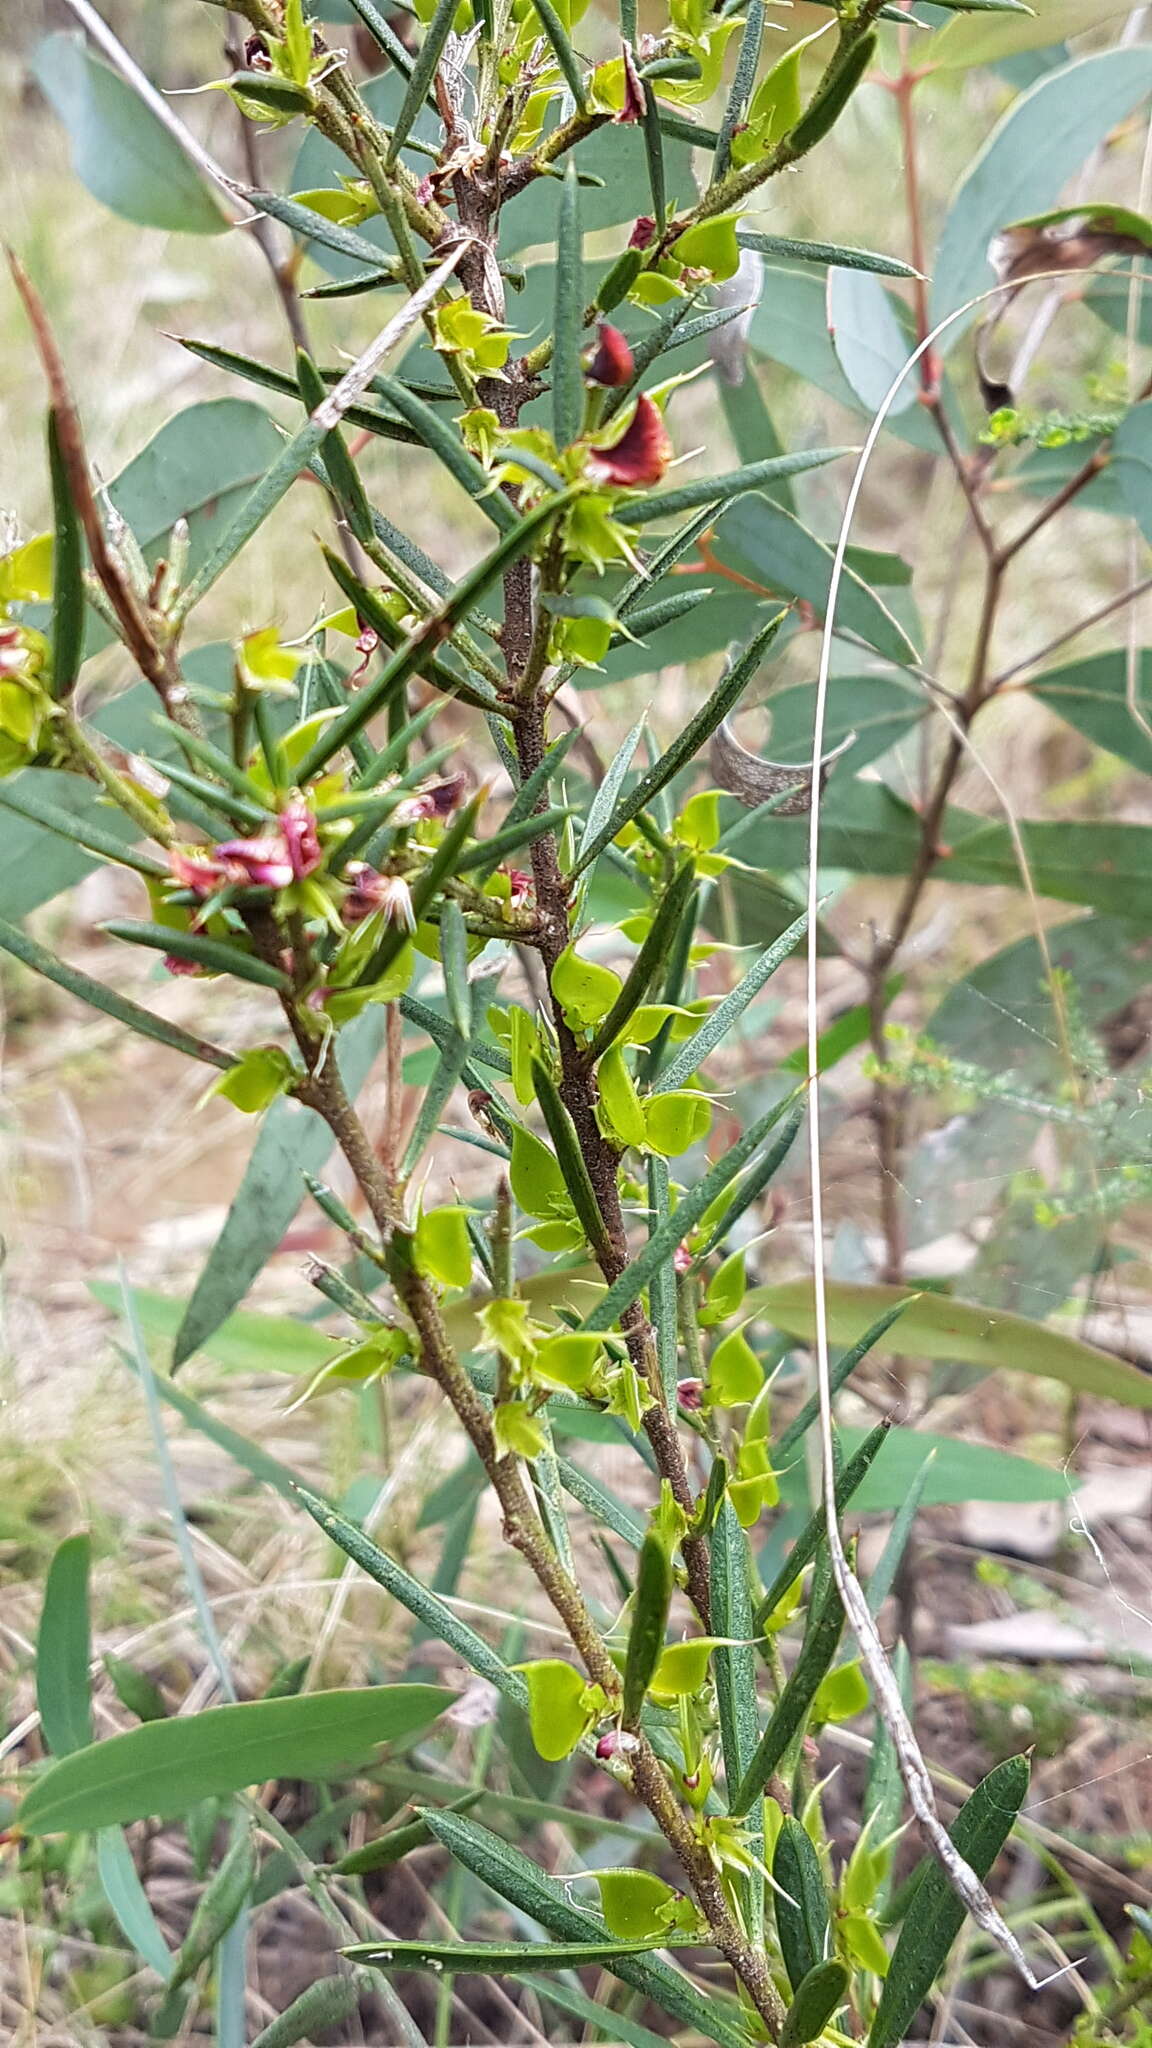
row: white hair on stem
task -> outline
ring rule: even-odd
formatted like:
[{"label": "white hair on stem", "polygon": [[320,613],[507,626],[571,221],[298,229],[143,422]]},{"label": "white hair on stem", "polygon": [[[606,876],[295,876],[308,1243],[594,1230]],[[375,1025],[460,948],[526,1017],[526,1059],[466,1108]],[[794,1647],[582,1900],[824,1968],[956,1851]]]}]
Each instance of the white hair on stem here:
[{"label": "white hair on stem", "polygon": [[980,305],[1001,295],[999,284],[969,300],[931,329],[901,365],[870,425],[851,482],[834,553],[821,643],[811,756],[813,801],[809,819],[806,966],[807,1045],[809,1100],[809,1152],[815,1320],[814,1338],[820,1418],[820,1453],[823,1501],[830,1558],[838,1590],[873,1688],[878,1710],[892,1741],[912,1811],[972,1918],[1001,1948],[1033,1991],[1052,1979],[1037,1979],[1020,1945],[980,1879],[952,1843],[939,1816],[931,1779],[865,1595],[846,1557],[837,1521],[823,1221],[822,1161],[819,1107],[818,951],[817,934],[821,804],[819,774],[825,725],[835,613],[853,521],[870,460],[886,419],[909,373],[946,331]]}]

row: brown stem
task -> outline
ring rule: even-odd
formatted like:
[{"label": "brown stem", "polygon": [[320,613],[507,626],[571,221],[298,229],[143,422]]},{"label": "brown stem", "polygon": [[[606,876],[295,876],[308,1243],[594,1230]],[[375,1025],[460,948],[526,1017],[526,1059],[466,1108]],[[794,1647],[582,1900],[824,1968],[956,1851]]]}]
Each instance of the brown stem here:
[{"label": "brown stem", "polygon": [[[524,1559],[564,1625],[591,1679],[612,1699],[619,1695],[619,1674],[575,1581],[563,1566],[529,1496],[517,1459],[499,1454],[487,1408],[452,1349],[433,1288],[414,1268],[400,1259],[394,1267],[394,1284],[416,1331],[422,1368],[443,1390],[483,1465],[501,1506],[505,1539]],[[730,1911],[718,1876],[648,1739],[641,1735],[630,1759],[634,1787],[682,1863],[716,1945],[735,1970],[772,2032],[778,2034],[785,2012],[762,1953],[748,1941]],[[297,1089],[300,1099],[324,1118],[352,1169],[383,1241],[396,1243],[402,1220],[398,1194],[371,1146],[331,1057],[321,1061],[316,1044],[300,1025],[291,996],[284,1005],[309,1067],[308,1078]]]},{"label": "brown stem", "polygon": [[173,641],[159,634],[144,597],[137,592],[123,563],[111,545],[93,490],[81,425],[61,357],[40,296],[12,250],[7,251],[12,276],[28,317],[49,388],[61,456],[72,500],[84,530],[93,569],[119,625],[124,644],[160,698],[168,718],[193,730],[197,724],[179,668]]}]

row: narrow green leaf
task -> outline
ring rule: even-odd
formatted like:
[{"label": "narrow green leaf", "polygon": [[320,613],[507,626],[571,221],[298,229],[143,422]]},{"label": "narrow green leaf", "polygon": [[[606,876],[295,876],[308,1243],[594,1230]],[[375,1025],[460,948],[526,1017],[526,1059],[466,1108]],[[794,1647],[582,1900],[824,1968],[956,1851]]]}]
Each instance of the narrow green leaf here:
[{"label": "narrow green leaf", "polygon": [[[963,1925],[966,1911],[941,1864],[932,1855],[923,1859],[923,1873],[904,1921],[868,2037],[868,2048],[895,2048],[905,2037],[919,2009],[942,1968]],[[949,1833],[954,1846],[981,1880],[985,1879],[1009,1835],[1029,1787],[1030,1769],[1028,1758],[1015,1755],[996,1767],[977,1787],[961,1809]]]},{"label": "narrow green leaf", "polygon": [[394,166],[429,92],[455,17],[456,0],[437,0],[437,4],[425,30],[423,40],[411,68],[402,102],[394,124],[385,165],[388,170]]},{"label": "narrow green leaf", "polygon": [[253,2038],[250,2048],[294,2048],[296,2044],[320,2034],[326,2034],[352,2015],[358,2007],[359,1993],[352,1977],[327,1976],[313,1982],[281,2013]]},{"label": "narrow green leaf", "polygon": [[146,1723],[64,1757],[35,1782],[19,1812],[22,1830],[37,1835],[94,1829],[151,1816],[172,1817],[204,1799],[239,1791],[248,1785],[282,1777],[326,1781],[350,1775],[372,1757],[380,1743],[400,1741],[424,1731],[456,1697],[444,1688],[415,1685],[385,1685],[255,1701],[206,1709],[197,1715]]},{"label": "narrow green leaf", "polygon": [[[532,1986],[535,1994],[570,2015],[602,2028],[606,2018],[605,2006],[568,1982],[542,1980]],[[626,2048],[666,2048],[666,2036],[658,2036],[626,2014],[613,2010],[609,2015],[612,2037]]]},{"label": "narrow green leaf", "polygon": [[[915,1296],[908,1297],[887,1309],[831,1367],[831,1391],[833,1395],[840,1390],[860,1362],[879,1342],[891,1325]],[[813,1394],[804,1404],[776,1441],[775,1452],[778,1459],[783,1459],[803,1437],[819,1416],[819,1397]]]},{"label": "narrow green leaf", "polygon": [[832,1579],[821,1603],[810,1623],[799,1657],[777,1703],[742,1782],[731,1797],[730,1810],[736,1814],[747,1814],[762,1793],[795,1736],[802,1728],[819,1685],[832,1665],[844,1625],[844,1612],[836,1583]]},{"label": "narrow green leaf", "polygon": [[760,1197],[779,1172],[802,1128],[807,1107],[799,1105],[761,1159],[751,1164],[742,1178],[720,1220],[697,1256],[703,1258],[733,1231],[739,1220]]},{"label": "narrow green leaf", "polygon": [[[202,1346],[242,1299],[284,1236],[305,1196],[304,1171],[320,1173],[333,1148],[332,1132],[319,1116],[287,1098],[278,1098],[266,1113],[245,1173],[220,1234],[197,1281],[172,1349],[174,1370]],[[370,1006],[339,1035],[338,1048],[329,1051],[329,1058],[337,1058],[346,1090],[354,1100],[383,1042],[384,1018],[380,1006]]]},{"label": "narrow green leaf", "polygon": [[859,451],[847,447],[829,447],[770,457],[718,476],[702,478],[669,491],[651,494],[620,506],[615,515],[623,523],[630,526],[645,525],[709,504],[723,505],[746,493],[759,490],[764,484],[820,467]]},{"label": "narrow green leaf", "polygon": [[170,872],[164,863],[151,856],[137,851],[109,831],[105,832],[99,825],[56,806],[39,793],[40,774],[34,772],[0,782],[0,805],[90,853],[153,878],[166,878]]},{"label": "narrow green leaf", "polygon": [[830,1961],[815,1966],[797,1987],[780,2035],[780,2048],[797,2048],[819,2039],[840,2005],[845,2002],[849,1980],[848,1971],[841,1962]]},{"label": "narrow green leaf", "polygon": [[[192,354],[216,367],[239,376],[260,386],[291,396],[299,396],[296,381],[290,376],[241,353],[185,337],[179,337],[181,346]],[[380,436],[415,446],[424,446],[422,436],[403,420],[395,419],[378,409],[362,402],[348,408],[343,417],[351,425],[363,428]]]},{"label": "narrow green leaf", "polygon": [[801,1822],[790,1814],[784,1820],[775,1848],[772,1874],[781,1890],[775,1893],[773,1902],[782,1954],[792,1989],[795,1993],[812,1971],[823,1964],[827,1954],[830,1924],[829,1904],[816,1848]]},{"label": "narrow green leaf", "polygon": [[59,959],[17,927],[0,918],[0,947],[61,988],[137,1032],[185,1055],[226,1071],[237,1063],[234,1055],[183,1030]]},{"label": "narrow green leaf", "polygon": [[[235,1822],[229,1847],[198,1899],[188,1929],[174,1962],[170,1981],[173,1988],[190,1980],[209,1958],[215,1956],[218,1981],[217,2034],[220,2038],[220,1978],[224,1973],[224,1956],[218,1952],[247,1904],[256,1874],[256,1853],[254,1828],[247,1814]],[[171,1721],[156,1725],[174,1729],[181,1724]],[[221,1712],[237,1710],[217,1709]]]},{"label": "narrow green leaf", "polygon": [[[893,1740],[881,1716],[876,1714],[870,1763],[861,1809],[862,1822],[870,1825],[869,1841],[877,1846],[894,1833],[899,1824],[904,1798],[904,1789],[899,1759]],[[912,1707],[912,1683],[911,1660],[905,1643],[901,1640],[896,1643],[892,1656],[892,1668],[906,1710]],[[877,1911],[886,1903],[891,1886],[891,1870],[882,1881]]]},{"label": "narrow green leaf", "polygon": [[638,1728],[648,1686],[663,1650],[668,1614],[673,1588],[672,1568],[666,1544],[655,1532],[649,1532],[641,1547],[636,1583],[633,1615],[629,1633],[623,1678],[622,1727],[633,1732]]},{"label": "narrow green leaf", "polygon": [[585,409],[585,388],[580,354],[583,330],[585,296],[584,291],[579,187],[575,160],[570,158],[565,173],[557,230],[554,302],[554,336],[551,372],[553,392],[553,429],[557,448],[567,449],[581,433]]},{"label": "narrow green leaf", "polygon": [[116,920],[100,927],[107,936],[190,961],[213,973],[228,973],[245,982],[282,991],[291,988],[290,977],[281,970],[236,946],[195,933],[143,921]]},{"label": "narrow green leaf", "polygon": [[[428,1810],[425,1814],[433,1834],[452,1855],[499,1896],[543,1925],[558,1941],[608,1942],[610,1938],[600,1916],[570,1903],[567,1886],[546,1876],[530,1859],[482,1826],[464,1817]],[[717,1995],[703,1996],[675,1966],[651,1955],[626,1955],[618,1951],[608,1966],[613,1974],[720,2048],[747,2048],[745,2027],[733,2008],[732,2020],[725,2015],[725,2003]]]},{"label": "narrow green leaf", "polygon": [[580,64],[561,17],[549,0],[531,0],[532,5],[578,109],[583,112],[586,107],[586,96],[584,79]]},{"label": "narrow green leaf", "polygon": [[244,195],[258,211],[276,220],[303,240],[317,243],[351,260],[378,270],[385,259],[381,248],[356,232],[290,197],[260,190],[246,189]]},{"label": "narrow green leaf", "polygon": [[689,911],[695,890],[696,876],[694,864],[689,860],[678,869],[658,902],[651,924],[611,1010],[596,1033],[589,1056],[594,1061],[614,1043],[639,1005],[643,1003],[657,974],[665,964],[682,919]]},{"label": "narrow green leaf", "polygon": [[615,804],[611,813],[591,838],[583,841],[573,873],[579,875],[617,835],[623,826],[648,804],[699,751],[705,742],[729,714],[764,659],[787,614],[782,610],[760,628],[746,648],[732,659],[714,691],[669,748],[640,779],[636,786]]},{"label": "narrow green leaf", "polygon": [[753,1643],[754,1627],[749,1577],[750,1563],[747,1538],[728,1499],[720,1504],[713,1526],[710,1545],[712,1625],[717,1634],[736,1639],[732,1644],[718,1648],[713,1656],[725,1773],[730,1789],[742,1782],[756,1751],[760,1733],[756,1697],[756,1664]]},{"label": "narrow green leaf", "polygon": [[602,1941],[539,1943],[492,1943],[409,1940],[354,1944],[341,1951],[349,1960],[379,1968],[412,1969],[518,1976],[546,1970],[592,1966],[611,1967],[618,1958],[645,1955],[657,1948],[674,1945],[666,1934],[647,1941],[621,1942],[610,1937]]},{"label": "narrow green leaf", "polygon": [[[815,1556],[826,1536],[825,1510],[822,1503],[805,1526],[784,1563],[772,1581],[757,1610],[757,1621],[760,1626],[773,1611],[795,1580]],[[860,1447],[838,1475],[835,1494],[837,1517],[843,1513],[887,1439],[890,1422],[886,1417],[869,1433]],[[779,1460],[781,1446],[776,1446],[776,1455]]]},{"label": "narrow green leaf", "polygon": [[381,376],[374,380],[374,389],[385,397],[394,410],[417,434],[421,442],[442,464],[475,502],[478,510],[505,534],[516,527],[517,516],[507,497],[493,486],[491,476],[465,446],[455,426],[439,416],[435,409],[397,378]]},{"label": "narrow green leaf", "polygon": [[52,617],[51,638],[52,660],[52,696],[58,703],[67,700],[72,693],[83,657],[86,600],[83,582],[83,537],[81,524],[71,494],[60,446],[57,414],[54,408],[48,414],[48,451],[54,513]]},{"label": "narrow green leaf", "polygon": [[[321,550],[330,572],[361,618],[390,646],[396,639],[395,623],[383,605],[380,593],[363,584],[339,554],[325,545]],[[448,695],[453,695],[476,708],[502,716],[506,715],[492,691],[461,676],[436,659],[432,651],[437,641],[431,637],[427,655],[419,666],[423,675]],[[398,689],[408,673],[394,656],[384,672],[395,669],[384,695],[389,697]],[[383,703],[378,684],[371,687],[376,692],[375,709]],[[353,701],[353,707],[360,702],[361,690]],[[411,643],[401,640],[399,652]]]},{"label": "narrow green leaf", "polygon": [[765,22],[764,0],[750,0],[746,16],[737,61],[724,110],[719,137],[713,159],[710,187],[722,179],[730,167],[730,154],[732,137],[745,115],[754,83],[762,45]]},{"label": "narrow green leaf", "polygon": [[666,131],[654,86],[644,81],[642,88],[644,97],[643,132],[645,156],[652,206],[652,214],[658,229],[662,230],[668,216],[667,179],[664,157],[663,138]]},{"label": "narrow green leaf", "polygon": [[[363,543],[374,539],[371,512],[363,485],[339,428],[332,430],[320,447],[332,489],[356,539]],[[311,414],[327,395],[327,388],[311,358],[304,349],[298,347],[296,361],[298,387],[306,413]]]},{"label": "narrow green leaf", "polygon": [[646,722],[643,718],[638,721],[620,744],[594,794],[578,847],[577,874],[592,856],[587,849],[595,844],[616,809],[617,801]]},{"label": "narrow green leaf", "polygon": [[447,1644],[473,1670],[519,1707],[527,1708],[527,1688],[521,1675],[510,1670],[500,1657],[432,1591],[420,1584],[359,1528],[302,1485],[297,1490],[297,1498],[336,1545],[409,1611],[429,1633]]},{"label": "narrow green leaf", "polygon": [[598,1256],[602,1252],[610,1257],[610,1248],[605,1225],[573,1122],[550,1072],[539,1059],[533,1058],[531,1068],[536,1095],[552,1140],[569,1196],[590,1244]]},{"label": "narrow green leaf", "polygon": [[413,65],[412,55],[403,44],[374,0],[349,0],[352,7],[397,71],[405,79],[410,77]]},{"label": "narrow green leaf", "polygon": [[[653,604],[630,612],[628,616],[629,631],[635,639],[641,641],[698,609],[703,596],[710,596],[713,592],[694,590],[672,595]],[[614,646],[622,643],[624,638],[623,634],[613,641]]]},{"label": "narrow green leaf", "polygon": [[601,1523],[634,1548],[639,1548],[644,1540],[645,1532],[643,1525],[624,1504],[619,1501],[581,1468],[561,1456],[557,1461],[561,1482],[567,1491]]},{"label": "narrow green leaf", "polygon": [[37,1705],[45,1744],[55,1756],[62,1757],[91,1743],[92,1731],[89,1666],[91,1658],[89,1606],[90,1538],[85,1534],[67,1538],[56,1548],[47,1573],[37,1645],[36,1670]]},{"label": "narrow green leaf", "polygon": [[[723,1498],[719,1505],[710,1535],[711,1625],[717,1634],[736,1639],[715,1649],[713,1663],[726,1784],[729,1796],[753,1765],[760,1733],[756,1680],[756,1654],[752,1641],[754,1633],[748,1541],[729,1499]],[[748,1925],[759,1926],[763,1921],[764,1881],[759,1870],[739,1872],[736,1880],[744,1902]],[[763,1830],[749,1821],[748,1838],[753,1855],[763,1859]]]},{"label": "narrow green leaf", "polygon": [[449,899],[442,906],[439,925],[440,953],[449,1012],[461,1037],[466,1040],[470,1036],[472,1003],[468,979],[468,940],[462,913],[457,903]]},{"label": "narrow green leaf", "polygon": [[758,958],[736,986],[677,1053],[673,1061],[662,1071],[655,1084],[654,1092],[660,1093],[681,1088],[717,1047],[725,1041],[738,1019],[753,1001],[777,969],[802,940],[807,929],[807,915],[805,911]]},{"label": "narrow green leaf", "polygon": [[[649,1281],[649,1313],[654,1328],[661,1383],[667,1405],[674,1411],[678,1372],[678,1320],[676,1276],[673,1255],[669,1255],[658,1264]],[[669,1168],[667,1160],[659,1154],[650,1153],[647,1164],[649,1215],[649,1238],[669,1222],[671,1213]]]},{"label": "narrow green leaf", "polygon": [[[401,1012],[405,1019],[427,1034],[442,1051],[447,1047],[452,1028],[445,1018],[414,997],[405,996],[400,999]],[[473,1058],[507,1078],[511,1075],[511,1060],[503,1048],[489,1041],[473,1038],[470,1049]]]},{"label": "narrow green leaf", "polygon": [[489,587],[528,550],[540,533],[570,501],[575,490],[566,490],[537,505],[507,531],[494,549],[456,584],[455,588],[391,657],[373,683],[359,690],[343,714],[329,725],[296,769],[301,785],[311,779],[363,727],[404,679],[421,669],[423,655],[430,652],[466,614]]},{"label": "narrow green leaf", "polygon": [[451,1038],[442,1050],[436,1067],[423,1092],[419,1110],[406,1145],[401,1163],[401,1174],[406,1179],[413,1172],[425,1149],[435,1133],[450,1098],[461,1078],[468,1056],[468,1042],[454,1026]]},{"label": "narrow green leaf", "polygon": [[490,838],[479,842],[465,853],[456,869],[461,874],[481,869],[486,873],[545,834],[558,832],[571,814],[567,806],[556,806],[504,827]]},{"label": "narrow green leaf", "polygon": [[880,1556],[870,1576],[866,1590],[868,1609],[874,1616],[878,1614],[893,1586],[923,1498],[925,1487],[936,1451],[932,1449],[925,1457],[909,1491],[898,1510]]},{"label": "narrow green leaf", "polygon": [[174,1960],[154,1915],[123,1830],[117,1827],[99,1830],[96,1845],[97,1873],[108,1905],[130,1945],[147,1965],[166,1983],[173,1975]]},{"label": "narrow green leaf", "polygon": [[866,271],[879,275],[908,279],[915,278],[918,274],[913,267],[899,259],[848,246],[773,236],[741,227],[737,228],[737,241],[741,247],[770,258],[782,257],[790,261],[804,261]]},{"label": "narrow green leaf", "polygon": [[753,1124],[700,1180],[690,1187],[668,1221],[653,1232],[643,1248],[588,1315],[581,1326],[588,1331],[609,1331],[622,1313],[637,1299],[658,1267],[671,1256],[705,1211],[759,1148],[764,1139],[798,1099],[796,1092],[786,1097]]}]

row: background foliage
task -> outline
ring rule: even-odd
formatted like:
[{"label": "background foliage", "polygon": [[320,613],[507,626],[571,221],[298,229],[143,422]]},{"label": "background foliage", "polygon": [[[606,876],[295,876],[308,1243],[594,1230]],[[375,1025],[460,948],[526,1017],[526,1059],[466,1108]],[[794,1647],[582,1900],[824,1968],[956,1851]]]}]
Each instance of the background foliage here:
[{"label": "background foliage", "polygon": [[[240,32],[214,7],[105,9],[147,73],[174,95],[242,70],[232,92],[169,101],[243,186],[272,189],[252,225],[57,10],[6,44],[8,232],[33,277],[81,408],[96,485],[86,540],[118,622],[80,595],[82,504],[67,395],[42,332],[57,427],[45,461],[37,353],[17,294],[6,297],[3,761],[0,787],[13,1257],[2,1566],[12,1837],[0,1889],[5,2008],[13,2039],[795,2040],[1147,2038],[1148,1377],[1144,1368],[1149,734],[1141,601],[1152,518],[1146,316],[1149,50],[1142,19],[1100,1],[894,20],[797,7],[665,21],[516,11],[501,91],[535,64],[583,178],[510,174],[494,271],[437,238],[442,201],[476,226],[459,105],[455,186],[428,179],[465,19],[324,12],[347,72],[257,0]],[[893,1752],[848,1639],[822,1530],[810,1394],[814,1303],[797,1085],[807,1071],[801,943],[819,637],[851,457],[918,333],[962,313],[902,384],[867,475],[831,642],[818,937],[840,1501],[936,1781],[963,1852],[983,1876],[1027,1803],[994,1887],[1038,1974],[1070,1957],[1078,1972],[1030,2000],[927,1862],[917,1891]],[[421,220],[469,294],[406,330],[342,418],[300,422],[424,275]],[[317,787],[322,846],[290,795],[336,753],[319,723],[352,669],[362,688],[337,728],[353,764]],[[641,276],[617,267],[635,220],[700,215]],[[221,906],[178,861],[261,833]],[[353,923],[344,835],[363,821],[373,916]],[[627,340],[597,373],[583,308],[597,292]],[[709,741],[725,710],[767,703],[739,734],[793,774]],[[1055,272],[989,316],[990,242],[1005,278]],[[393,142],[347,128],[352,78]],[[558,664],[549,779],[515,791],[538,763]],[[640,87],[620,67],[620,27],[656,72]],[[523,164],[537,146],[531,102],[507,134]]]}]

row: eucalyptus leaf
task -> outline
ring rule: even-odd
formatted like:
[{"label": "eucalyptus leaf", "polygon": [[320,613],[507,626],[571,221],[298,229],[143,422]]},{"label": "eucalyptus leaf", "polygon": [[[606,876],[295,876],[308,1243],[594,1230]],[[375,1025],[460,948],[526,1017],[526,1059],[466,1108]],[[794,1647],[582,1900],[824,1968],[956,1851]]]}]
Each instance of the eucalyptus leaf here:
[{"label": "eucalyptus leaf", "polygon": [[90,51],[82,34],[64,30],[43,40],[33,54],[32,67],[38,83],[68,132],[75,171],[94,196],[120,216],[144,226],[189,234],[214,235],[228,231],[231,222],[220,198],[180,144],[128,82]]},{"label": "eucalyptus leaf", "polygon": [[163,1818],[182,1813],[201,1800],[279,1777],[324,1781],[352,1774],[373,1756],[381,1743],[405,1740],[425,1730],[456,1697],[443,1688],[399,1684],[255,1701],[206,1709],[196,1715],[146,1723],[65,1756],[36,1781],[19,1810],[23,1831],[37,1835],[95,1829],[153,1815]]}]

